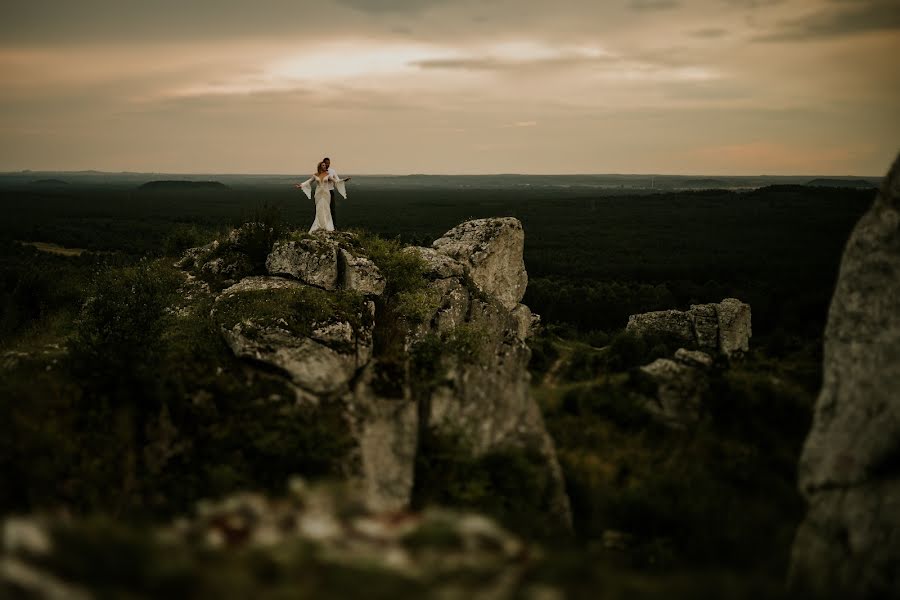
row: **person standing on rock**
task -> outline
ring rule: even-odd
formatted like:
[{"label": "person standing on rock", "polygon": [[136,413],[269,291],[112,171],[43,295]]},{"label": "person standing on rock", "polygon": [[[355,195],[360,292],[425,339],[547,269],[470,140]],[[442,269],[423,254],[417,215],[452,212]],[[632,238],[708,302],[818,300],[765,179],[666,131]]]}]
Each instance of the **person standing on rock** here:
[{"label": "person standing on rock", "polygon": [[294,185],[305,193],[308,198],[312,199],[312,182],[316,181],[315,202],[316,210],[314,222],[309,230],[309,234],[319,230],[334,231],[333,219],[329,206],[329,201],[333,205],[334,201],[333,197],[335,187],[346,198],[346,192],[343,181],[337,175],[333,177],[328,173],[328,169],[324,161],[318,164],[316,173],[304,182]]},{"label": "person standing on rock", "polygon": [[329,156],[322,159],[330,179],[325,182],[326,188],[330,194],[330,210],[332,221],[335,227],[337,227],[335,195],[336,184],[337,190],[345,199],[347,198],[346,189],[342,183],[350,181],[351,177],[341,180],[332,166]]}]

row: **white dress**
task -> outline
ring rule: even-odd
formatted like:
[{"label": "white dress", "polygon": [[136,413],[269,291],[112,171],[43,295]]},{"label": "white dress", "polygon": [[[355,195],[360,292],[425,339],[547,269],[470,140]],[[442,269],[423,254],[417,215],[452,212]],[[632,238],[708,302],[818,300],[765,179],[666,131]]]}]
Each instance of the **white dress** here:
[{"label": "white dress", "polygon": [[333,183],[336,190],[346,199],[347,195],[345,184],[339,177],[326,175],[321,178],[314,175],[299,185],[309,199],[312,199],[312,182],[316,181],[315,202],[316,208],[315,219],[309,231],[311,233],[318,230],[333,231],[334,227],[330,207],[330,192],[327,183]]}]

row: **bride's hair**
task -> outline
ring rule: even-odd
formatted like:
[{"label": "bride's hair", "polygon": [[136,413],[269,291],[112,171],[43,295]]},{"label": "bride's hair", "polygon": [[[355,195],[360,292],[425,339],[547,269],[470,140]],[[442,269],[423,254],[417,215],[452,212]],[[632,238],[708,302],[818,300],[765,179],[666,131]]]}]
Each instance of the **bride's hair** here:
[{"label": "bride's hair", "polygon": [[317,166],[317,170],[316,174],[318,174],[327,171],[324,162],[320,162]]}]

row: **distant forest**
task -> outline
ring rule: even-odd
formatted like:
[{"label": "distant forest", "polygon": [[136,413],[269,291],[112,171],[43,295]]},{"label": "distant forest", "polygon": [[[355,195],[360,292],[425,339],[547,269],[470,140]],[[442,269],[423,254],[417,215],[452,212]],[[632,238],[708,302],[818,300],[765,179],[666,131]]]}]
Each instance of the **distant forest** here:
[{"label": "distant forest", "polygon": [[[685,190],[674,192],[571,186],[571,178],[534,179],[541,184],[523,186],[521,178],[415,178],[429,183],[413,186],[407,178],[354,179],[349,200],[337,204],[338,227],[360,229],[424,245],[465,219],[511,215],[522,220],[526,233],[525,260],[530,280],[525,300],[545,321],[572,335],[603,337],[624,326],[629,314],[737,297],[753,306],[754,336],[807,337],[820,336],[843,245],[853,225],[874,198],[875,190],[798,185],[773,185],[751,190]],[[0,198],[7,216],[0,225],[0,242],[5,247],[0,292],[5,303],[14,305],[30,295],[21,283],[47,276],[53,280],[31,285],[53,288],[59,283],[51,274],[58,259],[18,245],[16,241],[37,241],[107,253],[80,257],[80,261],[132,261],[143,255],[158,256],[177,253],[247,219],[262,208],[276,211],[287,225],[305,230],[312,220],[315,207],[284,178],[275,183],[254,178],[234,179],[227,186],[201,180],[189,189],[160,180],[148,188],[131,176],[101,178],[94,175],[57,186],[30,185],[35,177],[0,177]],[[40,307],[22,307],[25,312],[41,313]],[[60,291],[61,296],[76,294],[76,290]]]}]

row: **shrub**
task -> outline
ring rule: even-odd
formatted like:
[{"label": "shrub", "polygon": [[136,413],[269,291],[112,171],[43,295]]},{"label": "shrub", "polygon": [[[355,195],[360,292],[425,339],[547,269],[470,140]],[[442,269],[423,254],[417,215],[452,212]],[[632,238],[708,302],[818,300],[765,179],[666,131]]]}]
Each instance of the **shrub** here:
[{"label": "shrub", "polygon": [[663,336],[647,335],[639,335],[623,330],[613,337],[607,350],[605,357],[606,366],[608,370],[617,372],[626,371],[632,368],[647,364],[658,358],[667,357],[673,355],[680,345],[678,341],[669,339]]},{"label": "shrub", "polygon": [[441,433],[431,430],[423,436],[416,457],[413,497],[413,508],[420,508],[432,504],[477,510],[492,516],[521,534],[543,536],[555,533],[545,516],[552,490],[550,473],[543,459],[536,450],[512,447],[489,452],[479,457],[474,456],[471,446],[462,433]]},{"label": "shrub", "polygon": [[549,336],[534,336],[527,341],[531,350],[531,355],[528,367],[536,382],[540,382],[559,357],[559,351]]},{"label": "shrub", "polygon": [[161,346],[160,339],[164,324],[165,310],[173,300],[175,292],[181,281],[178,272],[158,261],[141,260],[136,266],[106,269],[98,273],[89,296],[81,310],[71,344],[70,356],[73,370],[84,380],[89,380],[95,390],[117,394],[126,394],[135,391],[135,384],[155,379],[155,368]]},{"label": "shrub", "polygon": [[182,255],[184,251],[190,248],[201,246],[211,241],[213,235],[211,231],[201,229],[194,224],[186,223],[176,223],[169,231],[163,240],[162,246],[164,255],[170,257],[177,257]]}]

